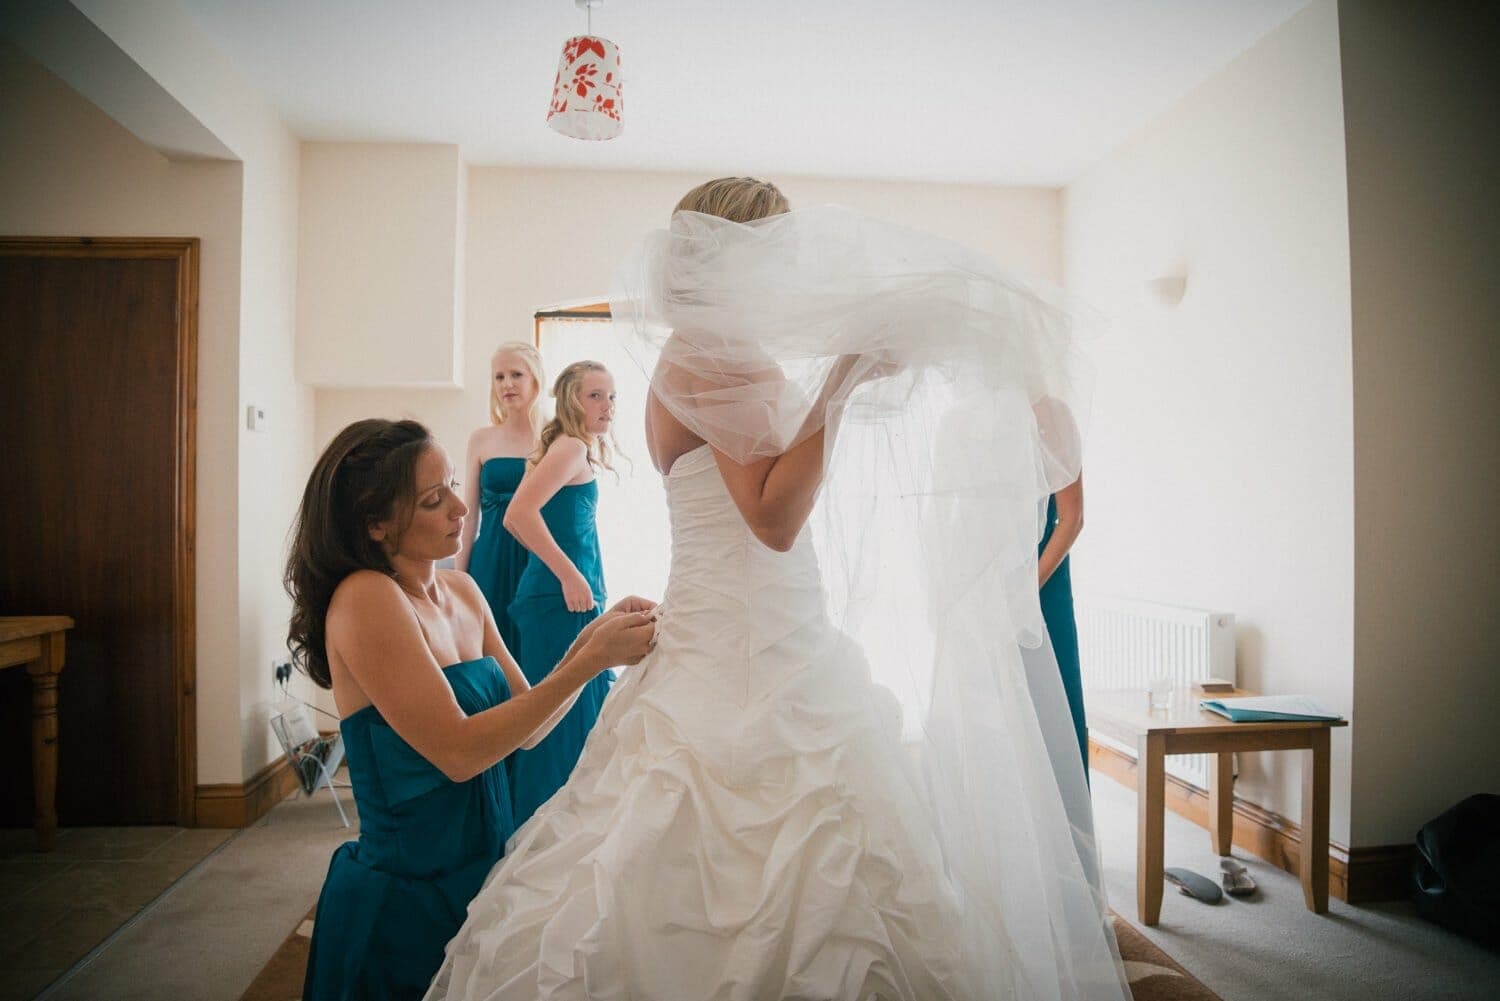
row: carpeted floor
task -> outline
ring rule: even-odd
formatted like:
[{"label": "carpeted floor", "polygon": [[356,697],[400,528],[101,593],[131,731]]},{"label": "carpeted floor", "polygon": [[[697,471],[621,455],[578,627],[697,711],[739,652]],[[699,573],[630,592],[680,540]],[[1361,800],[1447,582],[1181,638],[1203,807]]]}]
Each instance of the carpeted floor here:
[{"label": "carpeted floor", "polygon": [[[1176,962],[1127,923],[1116,917],[1114,923],[1131,988],[1134,1001],[1220,1001],[1217,995],[1195,979]],[[309,914],[287,938],[244,993],[240,1001],[295,1001],[300,998],[314,915]]]},{"label": "carpeted floor", "polygon": [[[1160,925],[1136,930],[1173,956],[1226,1001],[1474,1001],[1500,998],[1500,952],[1486,950],[1417,917],[1410,901],[1396,901],[1358,906],[1332,899],[1328,913],[1320,915],[1306,909],[1299,878],[1236,848],[1234,857],[1247,866],[1260,888],[1254,896],[1206,905],[1165,887]],[[1097,774],[1092,788],[1095,817],[1099,832],[1107,897],[1124,919],[1134,918],[1137,819],[1135,792]],[[1165,863],[1217,877],[1220,862],[1206,830],[1169,811],[1165,819]]]}]

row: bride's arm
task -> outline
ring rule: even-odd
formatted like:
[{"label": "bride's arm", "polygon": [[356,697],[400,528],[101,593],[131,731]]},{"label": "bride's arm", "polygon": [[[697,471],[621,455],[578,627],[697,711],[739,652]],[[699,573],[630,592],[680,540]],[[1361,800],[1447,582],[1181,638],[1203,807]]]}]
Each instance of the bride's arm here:
[{"label": "bride's arm", "polygon": [[[789,551],[812,511],[823,479],[825,454],[837,432],[837,409],[830,413],[830,404],[841,393],[852,389],[851,376],[860,369],[861,356],[841,356],[832,367],[797,434],[795,443],[782,454],[741,465],[715,447],[714,454],[723,480],[743,519],[760,541],[777,552]],[[854,380],[860,382],[885,372],[867,363],[867,373]]]},{"label": "bride's arm", "polygon": [[749,528],[763,544],[779,552],[789,551],[811,512],[822,480],[826,426],[809,435],[782,455],[741,465],[717,449],[713,450],[721,475],[736,506]]}]

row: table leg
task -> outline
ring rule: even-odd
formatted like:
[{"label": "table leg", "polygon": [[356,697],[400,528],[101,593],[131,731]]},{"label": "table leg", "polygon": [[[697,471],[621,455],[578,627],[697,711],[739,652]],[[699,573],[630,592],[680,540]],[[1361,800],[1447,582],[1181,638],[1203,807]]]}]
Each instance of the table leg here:
[{"label": "table leg", "polygon": [[57,827],[55,804],[58,728],[58,677],[64,660],[64,633],[58,632],[42,637],[42,657],[27,666],[32,688],[33,779],[35,798],[35,823],[38,851],[47,852],[53,848]]},{"label": "table leg", "polygon": [[1302,854],[1300,875],[1307,908],[1316,913],[1325,913],[1328,907],[1329,859],[1330,767],[1330,730],[1323,728],[1313,732],[1311,749],[1302,752]]},{"label": "table leg", "polygon": [[1209,814],[1211,842],[1218,856],[1227,856],[1231,855],[1233,813],[1233,753],[1228,751],[1210,755]]},{"label": "table leg", "polygon": [[1152,926],[1158,924],[1163,894],[1163,853],[1165,798],[1165,735],[1146,735],[1139,737],[1137,763],[1138,799],[1137,890],[1138,917],[1143,925]]}]

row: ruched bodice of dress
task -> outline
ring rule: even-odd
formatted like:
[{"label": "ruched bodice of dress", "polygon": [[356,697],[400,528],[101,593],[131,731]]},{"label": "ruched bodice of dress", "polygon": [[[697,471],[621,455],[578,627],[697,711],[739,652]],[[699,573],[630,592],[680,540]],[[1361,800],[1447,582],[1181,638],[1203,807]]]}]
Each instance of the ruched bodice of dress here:
[{"label": "ruched bodice of dress", "polygon": [[479,526],[469,558],[468,571],[478,585],[490,607],[502,640],[513,656],[518,652],[519,637],[508,610],[531,554],[504,527],[503,521],[510,502],[525,472],[525,459],[517,457],[496,457],[483,461],[480,471],[480,497]]},{"label": "ruched bodice of dress", "polygon": [[480,493],[481,511],[487,521],[492,514],[497,516],[497,522],[501,519],[524,474],[526,459],[519,457],[496,457],[485,460],[481,465],[480,480]]},{"label": "ruched bodice of dress", "polygon": [[817,558],[809,534],[804,530],[787,553],[776,552],[760,542],[742,518],[718,471],[712,450],[703,445],[677,458],[665,479],[670,518],[672,546],[668,587],[663,597],[664,615],[658,634],[659,657],[671,657],[674,663],[710,671],[721,680],[726,672],[742,675],[745,696],[771,689],[780,677],[799,668],[784,656],[792,640],[812,641],[815,633],[829,630]]}]

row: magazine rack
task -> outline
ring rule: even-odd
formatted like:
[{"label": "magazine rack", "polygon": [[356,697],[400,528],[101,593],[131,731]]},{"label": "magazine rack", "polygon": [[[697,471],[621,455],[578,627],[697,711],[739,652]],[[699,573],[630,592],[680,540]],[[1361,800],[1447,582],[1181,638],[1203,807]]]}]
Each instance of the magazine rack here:
[{"label": "magazine rack", "polygon": [[344,826],[349,827],[349,822],[337,792],[340,786],[347,788],[347,784],[335,782],[333,776],[343,759],[344,751],[341,735],[337,733],[327,736],[320,735],[308,715],[306,705],[296,701],[282,711],[270,717],[270,726],[298,778],[300,787],[306,796],[311,797],[322,787],[329,790]]}]

